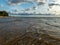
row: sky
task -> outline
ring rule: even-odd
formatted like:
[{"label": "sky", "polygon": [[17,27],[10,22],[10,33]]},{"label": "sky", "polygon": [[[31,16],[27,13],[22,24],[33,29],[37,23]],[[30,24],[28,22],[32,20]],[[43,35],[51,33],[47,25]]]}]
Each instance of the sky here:
[{"label": "sky", "polygon": [[[18,13],[22,11],[33,12],[40,13],[40,12],[43,13],[49,13],[48,9],[48,7],[51,13],[53,12],[51,11],[58,11],[55,13],[59,13],[60,9],[60,0],[0,0],[0,11],[5,10],[8,12],[14,12],[12,13],[17,12]],[[47,4],[48,4],[48,5],[47,6]],[[29,11],[27,11],[27,10],[28,10]]]},{"label": "sky", "polygon": [[[22,9],[23,8],[24,9],[29,8],[33,6],[34,6],[34,4],[26,2],[24,4],[23,1],[21,5],[20,3],[19,5],[20,2],[18,2],[15,3],[10,1],[8,0],[0,0],[0,10],[4,10],[4,9],[8,11],[11,11],[11,9],[18,9],[18,8]],[[11,2],[11,4],[8,3]],[[18,3],[17,5],[16,3]],[[13,3],[14,3],[14,4],[13,5]]]}]

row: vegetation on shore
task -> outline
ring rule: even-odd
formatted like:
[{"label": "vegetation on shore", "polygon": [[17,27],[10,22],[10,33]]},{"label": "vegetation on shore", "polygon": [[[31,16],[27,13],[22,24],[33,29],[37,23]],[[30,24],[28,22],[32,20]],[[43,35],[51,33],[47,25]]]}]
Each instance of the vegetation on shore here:
[{"label": "vegetation on shore", "polygon": [[0,11],[0,16],[8,16],[8,13],[5,11]]}]

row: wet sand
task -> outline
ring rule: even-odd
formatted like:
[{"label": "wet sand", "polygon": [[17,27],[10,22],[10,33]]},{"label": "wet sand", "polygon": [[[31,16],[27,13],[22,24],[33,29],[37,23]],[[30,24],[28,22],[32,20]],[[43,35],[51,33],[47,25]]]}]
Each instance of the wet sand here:
[{"label": "wet sand", "polygon": [[[53,41],[55,43],[55,42],[58,42],[55,45],[60,45],[60,18],[58,18],[56,17],[56,18],[51,18],[51,17],[49,18],[48,16],[47,18],[45,17],[44,19],[42,16],[41,18],[20,18],[20,17],[5,17],[6,18],[2,17],[2,18],[0,18],[0,43],[1,43],[1,45],[3,44],[8,45],[11,44],[11,45],[15,45],[10,43],[10,40],[12,40],[13,41],[13,43],[15,42],[13,40],[15,40],[17,38],[17,40],[20,40],[21,41],[19,38],[20,38],[20,35],[22,35],[23,34],[24,35],[25,34],[25,35],[28,35],[29,38],[32,38],[32,41],[33,41],[33,39],[37,39],[35,40],[36,42],[38,44],[37,41],[39,41],[38,39],[40,38],[42,38],[43,41],[42,42],[45,42],[47,40],[49,41],[47,43],[49,43],[48,45],[50,44],[50,45],[54,45],[54,44],[50,44]],[[44,33],[47,37],[43,36],[43,37],[40,37],[39,35],[41,35],[42,36]],[[29,44],[27,44],[28,45],[30,44],[30,45],[33,45],[29,43]],[[38,36],[34,36],[34,35],[38,35]],[[25,36],[25,38],[27,38],[27,36]],[[21,38],[24,37],[23,35]],[[44,39],[43,37],[45,37]],[[53,41],[54,39],[55,41]],[[26,45],[25,43],[24,45]],[[52,41],[49,40],[52,40]],[[43,45],[43,44],[40,44]],[[30,32],[28,33],[28,32]],[[29,33],[31,33],[29,34]],[[31,35],[31,34],[33,34]],[[53,38],[53,37],[55,37]],[[48,38],[46,39],[46,38]],[[36,41],[36,40],[38,40]],[[21,44],[21,45],[23,45]],[[26,33],[27,33],[27,34]],[[29,36],[30,35],[30,36]],[[32,35],[33,35],[33,36]],[[32,36],[32,37],[31,37]],[[17,37],[18,37],[18,38]],[[38,38],[37,38],[38,37]],[[49,38],[49,39],[48,39]],[[51,38],[52,38],[52,39]],[[41,40],[40,40],[41,41]],[[50,42],[49,42],[50,41]],[[5,44],[6,43],[6,44]],[[8,44],[9,43],[9,44]],[[34,44],[35,44],[35,43]],[[44,43],[45,44],[45,43]]]}]

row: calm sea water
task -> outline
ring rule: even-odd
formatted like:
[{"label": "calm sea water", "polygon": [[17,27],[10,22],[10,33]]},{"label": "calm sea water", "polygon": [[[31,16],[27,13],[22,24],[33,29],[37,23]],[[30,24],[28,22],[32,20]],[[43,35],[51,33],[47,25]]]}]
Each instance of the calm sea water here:
[{"label": "calm sea water", "polygon": [[60,15],[10,15],[8,16],[20,17],[60,17]]},{"label": "calm sea water", "polygon": [[[35,28],[38,32],[40,29],[40,33],[42,29],[43,31],[43,32],[54,36],[57,37],[59,37],[60,39],[60,17],[2,17],[4,18],[0,18],[0,32],[2,36],[2,34],[5,35],[4,33],[10,34],[11,33],[15,33],[13,34],[11,35],[13,35],[16,33],[23,32],[27,31],[26,30],[26,29],[31,31],[35,31]],[[30,28],[31,28],[31,29],[30,30]]]}]

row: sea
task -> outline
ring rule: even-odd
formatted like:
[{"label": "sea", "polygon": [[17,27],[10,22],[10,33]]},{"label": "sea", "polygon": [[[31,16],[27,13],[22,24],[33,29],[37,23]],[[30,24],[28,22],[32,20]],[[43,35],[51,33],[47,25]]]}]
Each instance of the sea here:
[{"label": "sea", "polygon": [[24,15],[26,14],[22,15],[10,15],[9,13],[9,16],[20,17],[60,17],[60,15],[51,14],[47,14],[46,16],[46,14],[38,15]]},{"label": "sea", "polygon": [[28,31],[32,32],[36,32],[40,33],[38,32],[48,34],[57,38],[60,38],[60,17],[28,17],[28,14],[26,18],[26,15],[25,17],[21,17],[16,15],[16,16],[2,17],[0,17],[0,38],[1,38],[5,39],[5,37],[7,41],[8,39],[8,37],[16,37],[16,36],[21,34],[19,33],[21,33],[30,32]]}]

